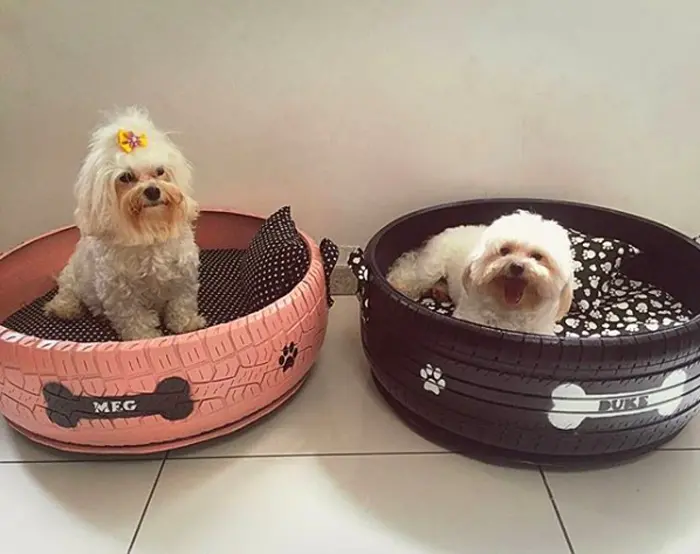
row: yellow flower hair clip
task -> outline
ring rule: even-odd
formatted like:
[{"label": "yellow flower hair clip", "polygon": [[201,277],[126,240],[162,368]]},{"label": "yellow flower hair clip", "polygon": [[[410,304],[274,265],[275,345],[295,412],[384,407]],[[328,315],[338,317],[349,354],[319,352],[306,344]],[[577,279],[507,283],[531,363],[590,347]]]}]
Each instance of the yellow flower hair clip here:
[{"label": "yellow flower hair clip", "polygon": [[148,143],[146,135],[142,134],[138,135],[132,131],[120,129],[117,135],[117,140],[118,144],[123,151],[130,154],[136,147],[146,147]]}]

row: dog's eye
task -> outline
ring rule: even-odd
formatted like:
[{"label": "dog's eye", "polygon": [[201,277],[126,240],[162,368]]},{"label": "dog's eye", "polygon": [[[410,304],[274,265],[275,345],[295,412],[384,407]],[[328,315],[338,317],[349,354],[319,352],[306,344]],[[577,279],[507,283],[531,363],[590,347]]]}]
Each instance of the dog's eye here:
[{"label": "dog's eye", "polygon": [[119,176],[119,180],[123,183],[130,183],[135,182],[136,178],[133,172],[128,171],[123,173]]},{"label": "dog's eye", "polygon": [[509,247],[503,246],[499,251],[499,252],[501,256],[506,256],[510,254],[511,253],[511,249]]},{"label": "dog's eye", "polygon": [[530,257],[536,261],[541,261],[543,257],[539,252],[532,252],[530,255]]},{"label": "dog's eye", "polygon": [[162,167],[158,167],[155,171],[156,176],[161,177],[159,176],[163,176],[166,173],[164,168]]}]

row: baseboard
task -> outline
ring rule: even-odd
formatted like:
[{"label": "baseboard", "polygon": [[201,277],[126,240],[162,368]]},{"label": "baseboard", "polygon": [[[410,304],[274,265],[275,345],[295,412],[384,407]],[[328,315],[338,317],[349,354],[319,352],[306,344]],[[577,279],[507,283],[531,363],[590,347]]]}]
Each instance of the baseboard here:
[{"label": "baseboard", "polygon": [[343,295],[354,295],[357,290],[357,281],[347,263],[350,253],[358,247],[356,246],[340,246],[340,255],[337,263],[331,276],[331,282],[330,286],[332,295],[336,296]]}]

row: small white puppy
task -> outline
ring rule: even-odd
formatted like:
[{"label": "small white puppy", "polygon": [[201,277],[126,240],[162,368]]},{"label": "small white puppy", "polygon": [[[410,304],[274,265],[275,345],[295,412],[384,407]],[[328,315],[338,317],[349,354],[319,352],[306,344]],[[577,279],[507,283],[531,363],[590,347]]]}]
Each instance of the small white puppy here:
[{"label": "small white puppy", "polygon": [[192,225],[198,214],[198,206],[191,196],[191,169],[188,161],[166,134],[155,127],[145,110],[133,107],[117,114],[94,131],[74,188],[77,203],[75,217],[81,236],[74,253],[58,278],[59,292],[45,307],[46,312],[64,319],[80,317],[85,306],[94,315],[105,315],[123,340],[145,339],[161,335],[159,328],[161,315],[167,328],[176,333],[190,332],[203,327],[206,321],[197,311],[199,252],[194,240]]},{"label": "small white puppy", "polygon": [[414,300],[434,288],[441,279],[447,280],[447,291],[455,306],[453,317],[507,330],[553,335],[555,325],[570,309],[573,291],[573,262],[568,232],[556,222],[523,210],[497,219],[490,225],[461,226],[448,229],[433,237],[420,249],[403,254],[390,268],[387,279],[394,288]]}]

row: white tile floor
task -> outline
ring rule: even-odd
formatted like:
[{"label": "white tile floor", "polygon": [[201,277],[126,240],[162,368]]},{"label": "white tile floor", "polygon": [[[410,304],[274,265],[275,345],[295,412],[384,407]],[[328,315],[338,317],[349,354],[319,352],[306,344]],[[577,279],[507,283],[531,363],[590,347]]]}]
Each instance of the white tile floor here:
[{"label": "white tile floor", "polygon": [[313,376],[295,399],[274,416],[249,431],[204,446],[139,461],[114,461],[79,458],[39,448],[0,425],[0,551],[4,554],[127,554],[259,554],[287,552],[386,554],[450,553],[467,554],[697,554],[700,550],[700,420],[662,451],[619,468],[576,473],[544,473],[495,467],[444,452],[410,432],[389,411],[373,389],[359,343],[356,299],[344,296],[333,306],[327,342]]}]

